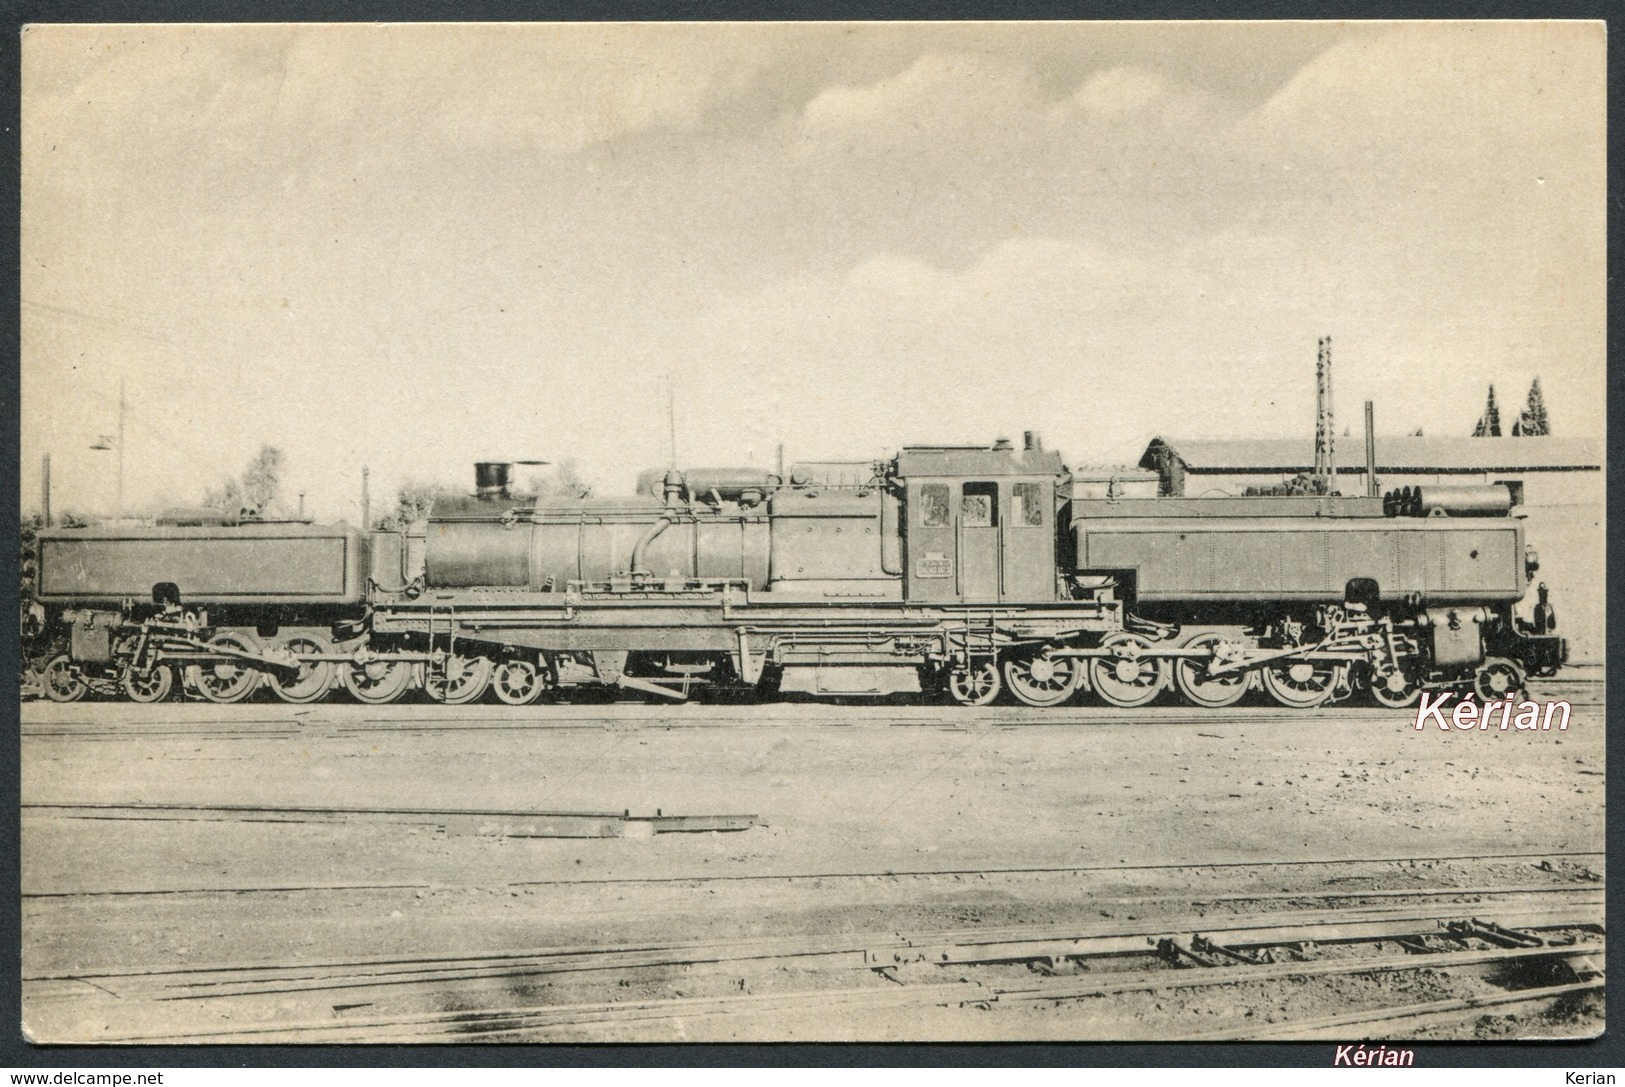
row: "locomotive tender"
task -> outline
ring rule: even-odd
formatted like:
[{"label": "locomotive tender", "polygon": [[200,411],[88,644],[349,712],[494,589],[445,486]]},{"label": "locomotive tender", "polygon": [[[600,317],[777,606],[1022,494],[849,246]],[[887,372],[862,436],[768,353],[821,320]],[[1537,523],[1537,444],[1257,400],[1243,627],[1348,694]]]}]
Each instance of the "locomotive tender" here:
[{"label": "locomotive tender", "polygon": [[1514,617],[1536,565],[1505,487],[1407,489],[1382,499],[1342,496],[1076,499],[1062,458],[1029,433],[1023,445],[906,447],[889,461],[797,464],[786,476],[739,468],[647,472],[636,498],[531,501],[510,492],[510,464],[478,464],[476,493],[438,501],[419,534],[258,521],[44,530],[39,537],[38,605],[65,649],[46,666],[45,693],[68,702],[95,688],[153,702],[183,687],[213,702],[237,702],[264,686],[288,702],[318,701],[340,685],[360,702],[387,703],[418,687],[434,700],[458,705],[487,694],[517,706],[559,689],[600,684],[677,700],[709,688],[857,697],[940,690],[964,705],[986,705],[1004,692],[1031,706],[1058,706],[1085,689],[1112,706],[1143,706],[1171,688],[1199,707],[1226,707],[1256,688],[1281,705],[1308,708],[1361,691],[1388,707],[1410,706],[1425,688],[1508,698],[1533,674],[1554,673],[1568,653],[1563,639]]}]

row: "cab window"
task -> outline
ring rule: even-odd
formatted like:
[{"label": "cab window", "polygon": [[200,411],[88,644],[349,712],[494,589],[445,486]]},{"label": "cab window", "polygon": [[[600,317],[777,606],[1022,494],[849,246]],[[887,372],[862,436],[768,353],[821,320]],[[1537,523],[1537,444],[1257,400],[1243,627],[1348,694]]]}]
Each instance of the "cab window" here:
[{"label": "cab window", "polygon": [[949,488],[947,484],[928,483],[921,486],[919,493],[921,512],[920,523],[922,527],[946,527],[949,523]]},{"label": "cab window", "polygon": [[964,485],[961,503],[961,523],[966,528],[995,527],[998,522],[997,484],[989,482],[972,482]]},{"label": "cab window", "polygon": [[1033,482],[1013,483],[1012,490],[1012,521],[1017,526],[1040,527],[1044,524],[1043,489],[1041,484]]}]

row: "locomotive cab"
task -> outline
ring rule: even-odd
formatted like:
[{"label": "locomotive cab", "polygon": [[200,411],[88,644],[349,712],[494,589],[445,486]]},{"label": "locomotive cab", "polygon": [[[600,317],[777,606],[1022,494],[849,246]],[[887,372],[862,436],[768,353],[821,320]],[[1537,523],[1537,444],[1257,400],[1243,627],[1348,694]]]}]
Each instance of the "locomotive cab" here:
[{"label": "locomotive cab", "polygon": [[1029,432],[1020,452],[1003,440],[992,447],[905,447],[896,458],[896,474],[906,493],[907,599],[938,603],[1036,603],[1056,600],[1057,486],[1067,478],[1059,454],[1043,450],[1036,434]]}]

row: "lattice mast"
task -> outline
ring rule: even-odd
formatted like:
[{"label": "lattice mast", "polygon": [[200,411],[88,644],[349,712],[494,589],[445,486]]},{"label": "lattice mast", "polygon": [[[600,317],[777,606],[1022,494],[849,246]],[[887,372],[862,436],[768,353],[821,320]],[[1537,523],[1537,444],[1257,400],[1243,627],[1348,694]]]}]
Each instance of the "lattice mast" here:
[{"label": "lattice mast", "polygon": [[1333,494],[1335,481],[1335,423],[1333,407],[1333,386],[1331,348],[1331,338],[1327,336],[1318,340],[1317,369],[1317,414],[1315,448],[1315,475],[1323,494]]}]

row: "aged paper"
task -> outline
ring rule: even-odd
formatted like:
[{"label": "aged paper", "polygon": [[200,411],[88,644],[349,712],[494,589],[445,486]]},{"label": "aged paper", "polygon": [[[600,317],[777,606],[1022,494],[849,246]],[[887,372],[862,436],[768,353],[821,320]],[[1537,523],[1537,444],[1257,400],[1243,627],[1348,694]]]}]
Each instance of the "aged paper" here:
[{"label": "aged paper", "polygon": [[[1254,991],[1083,984],[1147,962],[1066,957],[1074,939],[1181,939],[1200,911],[1376,916],[1396,903],[1457,921],[1451,889],[1514,888],[1498,917],[1535,926],[1542,902],[1602,895],[1605,377],[1605,28],[1583,22],[1289,23],[34,25],[22,40],[22,516],[140,534],[200,506],[292,525],[409,526],[434,494],[474,495],[474,463],[513,464],[512,488],[568,501],[633,495],[655,510],[614,542],[622,590],[647,573],[624,554],[660,514],[665,471],[723,464],[872,498],[837,472],[920,445],[1059,452],[1078,499],[1237,495],[1305,474],[1317,426],[1317,344],[1330,336],[1337,490],[1364,494],[1363,402],[1372,402],[1381,487],[1503,487],[1539,564],[1506,627],[1566,637],[1569,663],[1527,693],[1574,706],[1564,733],[1443,730],[1357,696],[1295,717],[1260,691],[1208,719],[1179,700],[1175,673],[1114,669],[1101,683],[1160,682],[1156,706],[964,707],[883,665],[833,702],[816,666],[790,663],[782,701],[683,700],[716,660],[590,657],[446,675],[430,617],[409,686],[494,683],[481,705],[346,700],[335,661],[309,687],[254,654],[349,649],[363,611],[233,613],[239,658],[286,687],[229,705],[236,664],[176,665],[142,705],[112,670],[84,700],[23,706],[23,1008],[27,1037],[40,1042],[1121,1039],[1278,1036],[1294,1015],[1331,1037],[1375,1037],[1349,1017],[1381,1004],[1468,1003],[1376,1030],[1396,1039],[1595,1035],[1603,1027],[1597,976],[1567,959],[1508,988],[1489,938],[1449,945],[1469,980],[1385,993],[1381,967],[1341,987],[1282,982],[1258,956],[1162,947],[1163,967],[1266,970]],[[496,700],[551,668],[611,687],[519,709]],[[769,488],[725,474],[682,500],[701,510],[766,510]],[[999,526],[972,486],[941,515],[971,534]],[[1535,984],[1574,987],[1540,1005],[1466,1007]],[[33,665],[70,651],[62,598],[32,619],[58,632]],[[917,576],[973,576],[947,558],[902,551]],[[1002,680],[1083,686],[1084,664]],[[1169,637],[1181,616],[1147,607],[1143,638]],[[611,958],[590,976],[560,964],[582,947]],[[435,553],[429,564],[498,564],[489,552]],[[756,668],[733,627],[716,652]],[[1027,950],[979,956],[967,947],[1002,939]]]}]

